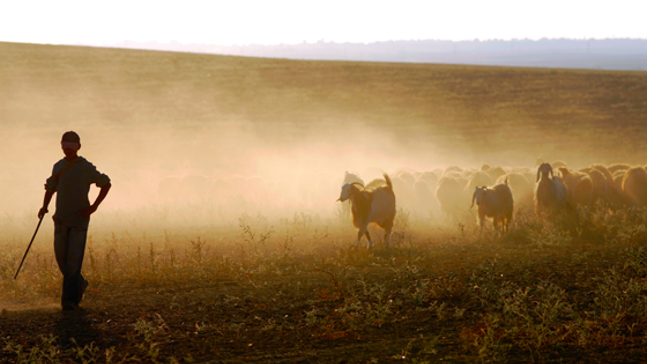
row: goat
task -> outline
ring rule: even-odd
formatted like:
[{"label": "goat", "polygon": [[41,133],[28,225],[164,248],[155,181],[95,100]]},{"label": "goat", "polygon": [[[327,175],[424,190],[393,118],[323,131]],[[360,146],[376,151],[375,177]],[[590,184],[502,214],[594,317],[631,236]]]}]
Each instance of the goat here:
[{"label": "goat", "polygon": [[554,176],[552,166],[548,163],[542,163],[537,170],[537,176],[536,180],[537,184],[535,191],[535,208],[537,215],[545,211],[551,213],[560,211],[567,206],[567,192],[566,187],[560,178]]},{"label": "goat", "polygon": [[513,216],[513,207],[514,203],[511,189],[509,187],[507,177],[503,183],[500,183],[490,188],[484,186],[480,187],[476,187],[472,197],[472,202],[470,209],[474,206],[475,202],[478,207],[478,217],[482,232],[484,226],[486,217],[491,217],[493,220],[493,226],[498,232],[498,224],[501,222],[504,233],[508,231],[508,224],[511,223]]},{"label": "goat", "polygon": [[359,189],[356,185],[364,187],[360,182],[347,183],[342,186],[341,194],[338,200],[342,202],[350,200],[352,207],[351,206],[352,219],[354,226],[359,229],[356,244],[357,247],[363,235],[365,235],[369,243],[371,249],[373,244],[367,228],[370,223],[375,223],[385,231],[385,246],[389,245],[396,212],[396,201],[392,182],[388,175],[384,173],[386,186],[378,187],[372,190]]},{"label": "goat", "polygon": [[[358,175],[354,173],[350,173],[346,170],[345,173],[344,178],[341,184],[343,186],[347,184],[350,184],[357,183],[363,186],[364,182]],[[347,204],[343,203],[341,206],[341,212],[343,217],[347,218],[350,214],[351,207],[350,206],[350,202]]]}]

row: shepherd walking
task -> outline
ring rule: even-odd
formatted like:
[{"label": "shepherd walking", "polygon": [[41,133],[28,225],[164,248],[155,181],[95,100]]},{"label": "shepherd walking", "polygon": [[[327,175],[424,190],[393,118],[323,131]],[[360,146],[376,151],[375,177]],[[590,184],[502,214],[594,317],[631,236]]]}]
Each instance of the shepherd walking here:
[{"label": "shepherd walking", "polygon": [[[48,206],[53,196],[57,191],[56,211],[53,217],[55,226],[54,247],[56,259],[60,270],[63,275],[63,284],[61,302],[62,310],[73,310],[78,308],[88,284],[81,273],[88,228],[91,214],[95,212],[110,190],[111,184],[108,176],[99,172],[93,164],[77,154],[81,146],[79,135],[71,130],[63,134],[61,145],[65,157],[54,165],[52,175],[46,180],[43,206],[38,213],[39,220],[48,212]],[[91,184],[95,184],[101,189],[94,203],[90,204],[88,195]]]}]

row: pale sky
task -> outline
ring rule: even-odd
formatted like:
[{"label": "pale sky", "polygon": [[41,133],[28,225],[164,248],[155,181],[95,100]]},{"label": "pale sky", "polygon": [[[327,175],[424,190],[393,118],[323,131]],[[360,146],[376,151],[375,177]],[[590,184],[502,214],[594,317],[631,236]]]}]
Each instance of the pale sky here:
[{"label": "pale sky", "polygon": [[98,1],[76,1],[64,0],[30,1],[0,1],[0,41],[38,43],[107,45],[127,41],[147,41],[193,43],[204,43],[220,45],[268,44],[314,42],[319,40],[339,42],[370,42],[395,40],[435,39],[446,40],[548,38],[647,38],[645,15],[647,11],[647,0],[584,1],[576,0],[497,0],[441,1],[402,0],[396,1],[354,0],[336,0],[314,1],[303,0],[149,1],[126,0]]}]

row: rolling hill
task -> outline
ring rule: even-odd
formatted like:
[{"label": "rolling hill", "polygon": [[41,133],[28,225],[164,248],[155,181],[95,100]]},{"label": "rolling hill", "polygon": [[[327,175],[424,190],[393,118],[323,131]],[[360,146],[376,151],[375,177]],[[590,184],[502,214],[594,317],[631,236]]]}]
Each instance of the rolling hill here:
[{"label": "rolling hill", "polygon": [[[0,129],[7,140],[0,149],[4,155],[21,154],[22,167],[4,179],[9,184],[28,178],[35,187],[58,155],[56,142],[65,128],[78,130],[86,142],[84,150],[124,180],[143,173],[154,183],[153,175],[178,174],[190,171],[211,175],[230,173],[253,174],[264,168],[256,157],[272,155],[296,167],[319,164],[309,157],[330,157],[338,169],[367,164],[367,159],[396,158],[384,168],[412,166],[419,169],[459,163],[478,166],[482,163],[533,166],[537,158],[562,159],[572,164],[626,162],[644,164],[647,159],[642,146],[647,137],[647,72],[635,72],[398,63],[303,61],[100,48],[0,43]],[[16,163],[8,158],[1,167],[15,168]],[[361,153],[363,160],[352,157]]]}]

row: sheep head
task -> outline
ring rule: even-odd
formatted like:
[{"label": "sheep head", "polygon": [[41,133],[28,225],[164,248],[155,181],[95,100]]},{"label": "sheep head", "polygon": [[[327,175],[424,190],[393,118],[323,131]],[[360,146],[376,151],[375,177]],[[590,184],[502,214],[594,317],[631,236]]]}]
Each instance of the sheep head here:
[{"label": "sheep head", "polygon": [[476,187],[473,195],[472,202],[470,209],[473,208],[475,201],[478,206],[482,202],[488,190],[486,186],[481,186],[483,187]]},{"label": "sheep head", "polygon": [[537,177],[536,181],[537,183],[540,179],[540,174],[550,174],[552,178],[553,176],[554,178],[553,171],[553,170],[550,164],[548,163],[542,163],[539,167],[537,171]]},{"label": "sheep head", "polygon": [[364,187],[361,183],[355,182],[351,183],[347,183],[342,186],[341,193],[339,199],[336,201],[340,201],[343,202],[349,199],[353,194],[358,192],[360,190],[354,185],[358,185],[362,187]]}]

